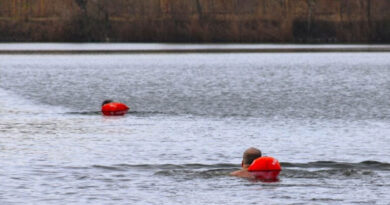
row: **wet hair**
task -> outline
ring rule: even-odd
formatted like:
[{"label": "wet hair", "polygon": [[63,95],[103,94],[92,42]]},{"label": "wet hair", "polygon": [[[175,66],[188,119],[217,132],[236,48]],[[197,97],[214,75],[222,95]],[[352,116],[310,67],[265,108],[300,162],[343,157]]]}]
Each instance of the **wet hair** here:
[{"label": "wet hair", "polygon": [[108,100],[104,100],[102,104],[102,106],[109,103],[113,102],[113,100],[107,99]]},{"label": "wet hair", "polygon": [[262,154],[260,150],[256,148],[250,147],[252,148],[249,148],[244,152],[243,157],[243,164],[249,165],[256,159],[262,156]]}]

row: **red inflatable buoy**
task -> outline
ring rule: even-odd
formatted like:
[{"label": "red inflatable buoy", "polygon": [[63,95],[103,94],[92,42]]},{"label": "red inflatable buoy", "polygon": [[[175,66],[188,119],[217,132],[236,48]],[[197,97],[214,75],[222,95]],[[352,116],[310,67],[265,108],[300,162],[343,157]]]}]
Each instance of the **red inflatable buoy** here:
[{"label": "red inflatable buoy", "polygon": [[103,115],[110,116],[121,116],[126,114],[129,109],[129,107],[122,103],[116,102],[109,102],[111,103],[104,104],[102,107],[102,111]]},{"label": "red inflatable buoy", "polygon": [[255,176],[256,179],[264,180],[269,181],[274,181],[278,180],[278,176],[281,170],[281,168],[280,164],[276,158],[266,156],[258,158],[252,162],[252,164],[248,167],[248,171]]}]

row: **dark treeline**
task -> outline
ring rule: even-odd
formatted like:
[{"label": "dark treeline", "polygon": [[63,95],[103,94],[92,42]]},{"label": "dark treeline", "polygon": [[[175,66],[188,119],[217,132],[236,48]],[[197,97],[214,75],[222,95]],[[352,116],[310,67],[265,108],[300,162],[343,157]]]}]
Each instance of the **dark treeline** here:
[{"label": "dark treeline", "polygon": [[33,41],[44,42],[178,42],[259,42],[302,43],[390,43],[390,0],[384,0],[66,0],[0,0],[0,41],[7,42]]}]

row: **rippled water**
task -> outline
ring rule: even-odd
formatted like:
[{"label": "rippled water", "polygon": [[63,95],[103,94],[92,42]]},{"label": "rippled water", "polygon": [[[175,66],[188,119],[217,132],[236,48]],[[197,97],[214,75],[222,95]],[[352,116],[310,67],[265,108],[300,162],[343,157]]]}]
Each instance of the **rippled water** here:
[{"label": "rippled water", "polygon": [[[277,53],[231,54],[224,54],[43,55],[0,55],[0,182],[0,204],[29,203],[36,204],[79,203],[102,204],[364,204],[388,204],[390,187],[390,53]],[[258,147],[266,154],[278,158],[283,168],[278,183],[255,182],[228,176],[230,172],[239,168],[242,152],[250,146]],[[107,97],[127,103],[132,111],[124,117],[102,117],[99,112],[100,103]]]}]

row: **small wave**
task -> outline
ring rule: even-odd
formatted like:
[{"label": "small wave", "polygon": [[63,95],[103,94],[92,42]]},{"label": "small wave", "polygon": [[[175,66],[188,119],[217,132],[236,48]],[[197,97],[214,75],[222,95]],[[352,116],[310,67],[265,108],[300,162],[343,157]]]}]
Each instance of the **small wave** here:
[{"label": "small wave", "polygon": [[[127,113],[132,115],[139,116],[144,116],[161,115],[170,115],[173,113],[168,113],[153,111],[147,112],[149,111],[130,111]],[[103,113],[100,111],[78,111],[76,112],[68,112],[65,114],[78,115],[100,115]]]},{"label": "small wave", "polygon": [[[282,170],[335,170],[339,169],[342,170],[355,170],[390,171],[390,164],[382,162],[374,161],[363,161],[359,163],[336,162],[332,161],[315,161],[317,162],[299,163],[295,163],[281,162]],[[190,164],[125,164],[103,165],[93,165],[90,167],[77,167],[78,168],[95,168],[117,170],[128,170],[132,169],[149,170],[210,170],[220,169],[221,170],[232,170],[240,168],[239,164],[220,163],[214,164],[210,164],[192,163]],[[66,167],[72,169],[76,167]]]},{"label": "small wave", "polygon": [[65,114],[76,115],[101,115],[101,111],[82,111],[78,112],[68,112]]},{"label": "small wave", "polygon": [[301,163],[289,163],[287,162],[281,163],[282,167],[293,168],[324,168],[345,169],[360,169],[379,170],[390,171],[390,164],[388,163],[381,162],[375,161],[363,161],[359,163],[336,162],[333,161],[315,161],[317,162]]},{"label": "small wave", "polygon": [[313,179],[318,178],[328,178],[345,179],[349,179],[353,178],[358,179],[365,177],[378,177],[377,172],[380,171],[390,171],[390,164],[382,162],[374,161],[363,161],[359,163],[333,162],[335,161],[315,161],[317,162],[301,163],[282,163],[283,170],[281,173],[280,177],[295,178],[309,178]]},{"label": "small wave", "polygon": [[25,98],[22,96],[18,95],[11,91],[0,88],[0,113],[9,114],[49,114],[64,113],[65,110],[66,112],[66,108],[60,106],[46,105],[40,104],[33,101]]},{"label": "small wave", "polygon": [[161,170],[165,170],[182,169],[226,169],[237,168],[237,164],[228,164],[224,163],[214,164],[200,164],[194,163],[192,164],[158,164],[154,165],[150,164],[141,164],[137,165],[123,164],[114,165],[114,166],[130,168],[141,169]]},{"label": "small wave", "polygon": [[[374,161],[365,161],[358,163],[351,163],[327,161],[316,161],[318,162],[300,163],[282,163],[282,171],[279,178],[297,178],[316,179],[323,178],[346,179],[368,177],[378,177],[377,171],[390,171],[390,164]],[[216,177],[225,177],[229,175],[229,173],[240,168],[240,166],[236,164],[195,164],[126,164],[104,165],[93,165],[89,167],[83,167],[86,169],[97,169],[110,172],[124,172],[128,171],[151,172],[152,175],[159,176],[172,177],[185,180],[189,179],[200,178],[206,179]],[[75,169],[75,167],[66,167],[70,169]],[[81,169],[81,167],[77,167],[77,169]]]},{"label": "small wave", "polygon": [[369,170],[347,169],[335,169],[315,170],[311,170],[313,171],[302,169],[285,169],[281,172],[280,177],[293,178],[304,178],[308,179],[323,178],[335,178],[340,179],[349,178],[347,179],[354,178],[360,178],[364,176],[370,176],[368,177],[376,176],[376,174],[373,170]]},{"label": "small wave", "polygon": [[107,170],[116,171],[125,171],[127,170],[123,168],[118,166],[111,166],[97,165],[93,165],[92,168]]},{"label": "small wave", "polygon": [[199,164],[193,163],[195,164],[125,164],[103,165],[92,165],[88,167],[78,166],[67,166],[63,168],[70,169],[97,169],[114,170],[123,171],[136,169],[141,170],[163,170],[184,169],[235,169],[239,166],[235,164]]},{"label": "small wave", "polygon": [[223,177],[230,175],[228,174],[233,170],[229,169],[222,169],[202,170],[185,170],[181,169],[179,170],[168,170],[158,171],[154,173],[154,175],[167,176],[183,176],[183,178],[193,179],[194,178],[204,178]]}]

